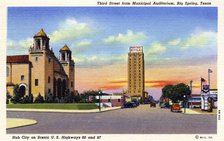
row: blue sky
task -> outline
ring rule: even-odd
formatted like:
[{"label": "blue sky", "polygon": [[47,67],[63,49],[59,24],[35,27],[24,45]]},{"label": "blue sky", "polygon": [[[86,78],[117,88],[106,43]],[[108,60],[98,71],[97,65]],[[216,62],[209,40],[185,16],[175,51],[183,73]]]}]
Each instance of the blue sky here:
[{"label": "blue sky", "polygon": [[[207,67],[216,67],[217,55],[217,8],[209,7],[146,7],[8,7],[8,44],[7,55],[22,54],[27,54],[29,46],[32,45],[32,38],[42,27],[50,38],[50,45],[58,57],[58,51],[65,43],[69,46],[73,53],[73,57],[76,63],[76,67],[81,69],[83,68],[92,69],[96,67],[101,68],[107,66],[113,69],[114,65],[118,65],[126,64],[127,60],[127,55],[129,47],[135,45],[139,45],[144,47],[146,69],[158,69],[163,68],[165,70],[173,68],[183,68],[194,69],[203,65]],[[159,74],[154,80],[171,79],[168,77],[161,77]],[[126,71],[119,79],[126,79]],[[151,81],[151,77],[145,79]],[[183,69],[178,73],[183,73]]]}]

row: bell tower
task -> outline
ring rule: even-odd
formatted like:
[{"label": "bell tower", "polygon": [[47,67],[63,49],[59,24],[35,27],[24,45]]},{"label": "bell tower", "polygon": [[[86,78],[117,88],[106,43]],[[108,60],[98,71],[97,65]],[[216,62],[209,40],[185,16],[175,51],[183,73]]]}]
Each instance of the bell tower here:
[{"label": "bell tower", "polygon": [[67,45],[66,44],[60,49],[60,53],[59,60],[62,62],[70,62],[71,60],[71,51]]},{"label": "bell tower", "polygon": [[75,64],[73,60],[72,59],[72,53],[68,46],[65,44],[60,50],[59,60],[63,67],[68,77],[68,88],[70,92],[74,92],[74,88],[75,90],[74,86],[76,85],[74,85],[75,71],[74,73],[75,69],[75,65],[73,64]]},{"label": "bell tower", "polygon": [[33,46],[33,50],[40,51],[45,50],[49,50],[49,40],[50,40],[48,36],[46,34],[42,28],[33,38],[34,39],[33,43],[34,42]]},{"label": "bell tower", "polygon": [[54,55],[53,51],[49,49],[49,40],[50,40],[46,33],[45,33],[43,29],[40,30],[40,31],[33,36],[33,47],[32,45],[29,49],[29,59],[32,64],[31,72],[30,74],[32,79],[31,80],[31,92],[34,96],[35,97],[39,94],[40,94],[45,97],[47,93],[52,92],[53,90],[53,71],[53,61]]}]

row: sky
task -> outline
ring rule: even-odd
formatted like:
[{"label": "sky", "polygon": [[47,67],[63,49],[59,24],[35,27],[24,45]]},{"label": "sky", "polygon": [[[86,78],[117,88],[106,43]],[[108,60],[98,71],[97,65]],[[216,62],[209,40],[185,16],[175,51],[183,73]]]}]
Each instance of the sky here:
[{"label": "sky", "polygon": [[85,90],[96,90],[100,89],[108,93],[119,92],[124,92],[127,88],[127,57],[130,46],[143,46],[145,62],[145,81],[146,91],[156,99],[160,98],[162,87],[168,84],[173,84],[182,83],[188,84],[192,79],[193,83],[193,93],[199,93],[200,87],[200,78],[202,77],[208,80],[208,68],[212,68],[211,79],[211,88],[217,89],[217,8],[209,7],[135,7],[8,7],[7,51],[7,55],[28,54],[28,49],[33,43],[33,37],[42,27],[50,39],[50,47],[53,48],[55,55],[59,57],[59,49],[66,44],[70,47],[75,63],[75,86],[77,90],[81,92]]}]

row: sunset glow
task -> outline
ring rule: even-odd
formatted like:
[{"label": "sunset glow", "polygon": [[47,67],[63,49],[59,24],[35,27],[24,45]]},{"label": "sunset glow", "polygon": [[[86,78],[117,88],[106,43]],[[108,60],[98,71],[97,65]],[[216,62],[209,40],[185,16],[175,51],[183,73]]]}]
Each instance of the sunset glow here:
[{"label": "sunset glow", "polygon": [[208,80],[208,68],[212,68],[211,79],[211,88],[217,89],[217,8],[209,7],[200,7],[195,8],[187,7],[178,8],[172,7],[137,7],[77,7],[31,7],[27,8],[11,7],[8,10],[8,30],[7,55],[24,54],[28,54],[28,49],[32,44],[32,37],[43,27],[50,39],[50,45],[53,49],[56,56],[59,54],[59,49],[66,43],[72,51],[74,62],[75,60],[75,88],[80,92],[87,90],[96,90],[100,89],[106,92],[122,92],[127,90],[127,61],[128,51],[130,46],[143,46],[145,62],[145,88],[149,93],[157,98],[161,95],[161,90],[165,85],[170,84],[184,83],[188,85],[191,80],[193,80],[193,93],[199,93],[201,85],[200,81],[202,77]]}]

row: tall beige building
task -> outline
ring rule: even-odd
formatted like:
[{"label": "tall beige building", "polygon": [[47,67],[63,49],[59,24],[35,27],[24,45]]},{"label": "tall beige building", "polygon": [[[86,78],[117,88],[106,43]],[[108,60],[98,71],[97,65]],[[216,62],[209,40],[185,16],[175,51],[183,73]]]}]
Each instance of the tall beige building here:
[{"label": "tall beige building", "polygon": [[129,48],[128,59],[128,95],[133,96],[141,96],[142,98],[146,97],[144,95],[145,87],[144,83],[145,79],[144,70],[144,56],[143,47],[141,46],[133,46]]},{"label": "tall beige building", "polygon": [[72,52],[66,44],[59,50],[60,54],[59,58],[56,57],[49,43],[50,39],[42,28],[38,33],[34,35],[33,40],[33,45],[29,49],[29,53],[25,55],[21,55],[7,56],[7,90],[10,95],[13,95],[13,90],[15,85],[19,85],[19,91],[24,95],[34,94],[32,95],[36,97],[40,94],[46,98],[46,95],[50,93],[53,94],[54,98],[62,99],[65,95],[65,91],[68,90],[74,93],[75,79],[74,73],[75,71],[75,64],[72,58]]}]

